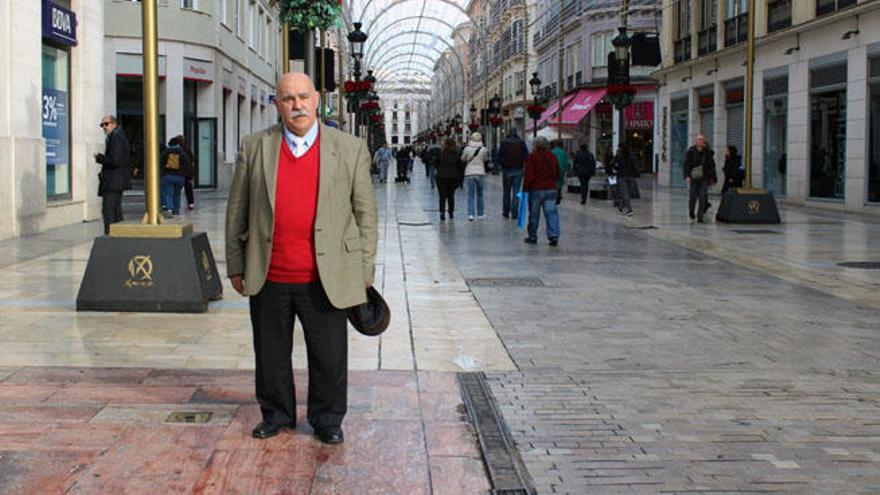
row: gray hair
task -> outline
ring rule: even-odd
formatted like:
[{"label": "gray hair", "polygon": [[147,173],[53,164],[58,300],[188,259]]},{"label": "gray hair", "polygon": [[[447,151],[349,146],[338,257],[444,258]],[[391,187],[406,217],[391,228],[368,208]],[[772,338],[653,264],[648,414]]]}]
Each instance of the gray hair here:
[{"label": "gray hair", "polygon": [[543,149],[545,150],[550,149],[550,145],[548,140],[544,137],[542,136],[538,136],[535,140],[534,142],[535,148],[539,149]]}]

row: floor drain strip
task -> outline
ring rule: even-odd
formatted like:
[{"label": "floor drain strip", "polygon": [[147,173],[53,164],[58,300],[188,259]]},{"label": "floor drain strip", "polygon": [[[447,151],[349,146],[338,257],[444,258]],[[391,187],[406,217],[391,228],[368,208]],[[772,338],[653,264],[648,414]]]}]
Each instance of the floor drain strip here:
[{"label": "floor drain strip", "polygon": [[483,457],[493,489],[491,493],[495,495],[531,495],[536,493],[527,481],[528,474],[514,447],[510,434],[496,406],[483,373],[459,373],[458,378],[465,406],[477,433]]}]

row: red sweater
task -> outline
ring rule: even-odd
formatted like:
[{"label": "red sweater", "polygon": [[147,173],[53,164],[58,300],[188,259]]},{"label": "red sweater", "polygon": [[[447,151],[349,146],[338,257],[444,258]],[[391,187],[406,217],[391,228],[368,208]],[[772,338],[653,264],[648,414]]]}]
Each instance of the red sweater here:
[{"label": "red sweater", "polygon": [[523,191],[553,190],[557,190],[557,181],[559,177],[559,169],[557,160],[555,156],[551,151],[538,149],[532,152],[526,160],[523,183]]},{"label": "red sweater", "polygon": [[276,180],[274,223],[271,259],[267,276],[267,280],[278,283],[301,284],[319,280],[315,256],[314,227],[316,215],[319,178],[319,136],[303,157],[296,158],[282,137]]}]

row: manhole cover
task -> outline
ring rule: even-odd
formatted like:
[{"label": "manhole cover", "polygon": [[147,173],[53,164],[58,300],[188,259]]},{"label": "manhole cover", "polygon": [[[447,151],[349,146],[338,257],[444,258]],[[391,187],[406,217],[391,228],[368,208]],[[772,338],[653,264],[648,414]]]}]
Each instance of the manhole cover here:
[{"label": "manhole cover", "polygon": [[465,280],[470,287],[547,287],[540,278],[534,277],[503,277],[501,278],[474,278]]},{"label": "manhole cover", "polygon": [[864,269],[880,269],[880,262],[868,261],[850,261],[838,263],[838,265],[845,268]]},{"label": "manhole cover", "polygon": [[734,229],[733,232],[740,234],[744,234],[749,235],[749,234],[762,235],[775,234],[779,234],[782,232],[772,230],[760,229],[750,229],[746,230],[738,229]]},{"label": "manhole cover", "polygon": [[212,416],[213,412],[195,412],[184,411],[180,412],[172,412],[165,420],[166,423],[207,423]]}]

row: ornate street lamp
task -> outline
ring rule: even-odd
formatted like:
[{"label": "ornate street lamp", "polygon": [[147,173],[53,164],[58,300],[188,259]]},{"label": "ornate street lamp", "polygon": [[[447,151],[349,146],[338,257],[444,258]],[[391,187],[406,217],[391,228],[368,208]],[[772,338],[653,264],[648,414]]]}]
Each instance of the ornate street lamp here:
[{"label": "ornate street lamp", "polygon": [[477,121],[477,109],[473,103],[469,110],[469,117],[468,128],[471,132],[475,132],[479,128],[479,124]]},{"label": "ornate street lamp", "polygon": [[[359,22],[354,22],[354,31],[350,32],[347,37],[351,47],[351,55],[354,61],[354,81],[360,81],[360,62],[363,56],[363,52],[364,44],[369,36],[360,29],[362,24]],[[351,95],[354,101],[355,117],[355,135],[360,138],[360,132],[361,118],[358,99],[356,91]]]},{"label": "ornate street lamp", "polygon": [[626,135],[625,108],[634,100],[634,92],[630,85],[629,51],[631,44],[631,40],[627,33],[627,28],[624,23],[618,28],[619,34],[611,40],[614,47],[614,63],[609,67],[611,71],[608,78],[609,82],[609,97],[619,113],[619,145],[626,143]]},{"label": "ornate street lamp", "polygon": [[529,115],[533,120],[533,139],[535,139],[537,135],[537,122],[545,109],[540,104],[539,97],[539,93],[542,82],[538,76],[538,72],[534,72],[532,78],[528,81],[533,95],[533,105],[529,109]]}]

